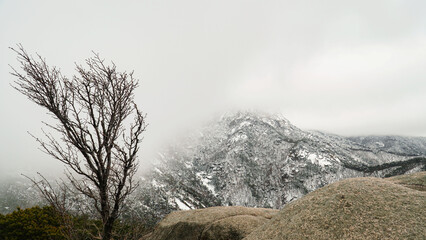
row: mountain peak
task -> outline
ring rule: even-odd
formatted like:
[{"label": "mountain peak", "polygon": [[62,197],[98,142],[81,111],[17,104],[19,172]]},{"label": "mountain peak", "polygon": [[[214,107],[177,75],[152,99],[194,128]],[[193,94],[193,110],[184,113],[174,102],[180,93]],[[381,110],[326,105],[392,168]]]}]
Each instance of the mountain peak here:
[{"label": "mountain peak", "polygon": [[330,183],[346,178],[368,176],[383,177],[419,171],[426,168],[426,139],[394,138],[390,141],[386,138],[349,138],[317,132],[303,131],[293,125],[280,114],[270,114],[252,110],[246,111],[228,112],[218,121],[208,126],[192,141],[179,145],[163,155],[163,164],[157,167],[144,187],[156,195],[158,201],[163,201],[164,206],[155,208],[166,214],[172,210],[201,208],[213,206],[232,206],[236,205],[251,207],[281,208],[286,204],[306,194]]},{"label": "mountain peak", "polygon": [[219,121],[236,121],[253,120],[278,121],[284,123],[288,125],[291,125],[290,121],[284,117],[281,113],[269,113],[257,110],[242,110],[238,111],[232,111],[224,113]]}]

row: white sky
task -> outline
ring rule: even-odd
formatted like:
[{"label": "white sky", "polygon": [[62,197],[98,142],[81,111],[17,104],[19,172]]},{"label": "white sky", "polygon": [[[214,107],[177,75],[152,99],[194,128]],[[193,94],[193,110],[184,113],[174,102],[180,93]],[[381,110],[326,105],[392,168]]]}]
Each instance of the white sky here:
[{"label": "white sky", "polygon": [[281,113],[294,124],[303,129],[314,129],[344,135],[384,134],[426,136],[426,0],[345,1],[301,1],[199,0],[83,1],[40,0],[36,1],[0,0],[0,175],[33,172],[52,173],[59,170],[57,162],[41,152],[27,131],[40,136],[41,120],[48,119],[44,111],[9,86],[13,80],[8,64],[17,67],[16,56],[7,48],[21,42],[29,52],[41,54],[52,65],[59,66],[68,77],[74,73],[74,62],[81,63],[95,51],[108,60],[113,60],[120,70],[134,70],[141,84],[136,93],[137,103],[148,115],[149,127],[142,146],[141,155],[143,161],[150,161],[164,144],[170,143],[176,136],[196,127],[214,116],[230,109],[256,109]]}]

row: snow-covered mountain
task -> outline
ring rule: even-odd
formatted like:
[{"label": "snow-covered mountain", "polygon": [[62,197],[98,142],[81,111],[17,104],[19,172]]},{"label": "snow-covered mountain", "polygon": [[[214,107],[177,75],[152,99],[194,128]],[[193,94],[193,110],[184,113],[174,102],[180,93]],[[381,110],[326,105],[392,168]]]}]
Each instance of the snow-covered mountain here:
[{"label": "snow-covered mountain", "polygon": [[[359,137],[345,137],[313,131],[303,131],[281,116],[249,112],[239,112],[222,116],[220,120],[215,122],[160,154],[160,163],[155,166],[150,173],[144,176],[139,190],[128,199],[125,211],[126,217],[135,217],[153,224],[167,214],[175,210],[234,205],[253,207],[282,208],[285,204],[327,184],[346,178],[365,176],[373,176],[384,177],[426,170],[426,137],[377,136]],[[16,206],[27,207],[44,202],[30,182],[20,180],[0,185],[0,212],[5,213],[12,211]]]},{"label": "snow-covered mountain", "polygon": [[9,178],[11,179],[5,179],[0,182],[0,214],[6,214],[16,210],[17,207],[24,208],[22,209],[38,205],[46,205],[46,202],[41,198],[39,193],[36,187],[27,179],[21,176],[22,177]]},{"label": "snow-covered mountain", "polygon": [[199,134],[161,154],[161,161],[145,179],[139,195],[138,208],[145,217],[160,217],[174,210],[200,208],[220,205],[225,206],[236,205],[254,207],[281,208],[285,204],[327,184],[346,178],[365,176],[387,177],[417,171],[426,170],[426,138],[420,137],[378,136],[360,137],[345,137],[313,131],[303,131],[281,116],[249,112],[237,112],[239,113],[225,115],[217,122],[202,130]]}]

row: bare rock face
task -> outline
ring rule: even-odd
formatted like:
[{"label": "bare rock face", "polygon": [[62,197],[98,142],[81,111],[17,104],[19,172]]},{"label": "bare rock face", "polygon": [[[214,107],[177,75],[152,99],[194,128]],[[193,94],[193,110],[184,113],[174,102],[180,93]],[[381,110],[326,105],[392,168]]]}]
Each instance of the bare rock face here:
[{"label": "bare rock face", "polygon": [[171,213],[156,226],[153,232],[144,238],[148,240],[174,240],[178,239],[183,240],[238,240],[243,238],[249,234],[259,226],[264,224],[276,214],[278,210],[259,208],[233,207],[212,207],[212,208],[193,210],[181,211]]}]

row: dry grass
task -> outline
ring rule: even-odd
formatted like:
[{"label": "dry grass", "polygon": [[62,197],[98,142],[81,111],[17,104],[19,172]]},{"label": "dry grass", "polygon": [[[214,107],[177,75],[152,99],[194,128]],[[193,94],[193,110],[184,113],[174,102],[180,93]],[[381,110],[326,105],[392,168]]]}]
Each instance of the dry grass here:
[{"label": "dry grass", "polygon": [[426,191],[426,172],[424,171],[425,172],[420,172],[407,175],[402,175],[389,178],[385,179],[392,182],[398,184],[402,185],[406,187],[421,191]]},{"label": "dry grass", "polygon": [[345,180],[329,185],[311,193],[300,199],[287,205],[274,217],[267,223],[254,231],[243,240],[281,239],[426,239],[426,192],[405,187],[405,185],[424,185],[425,172],[386,180],[375,178],[358,178]]}]

